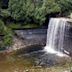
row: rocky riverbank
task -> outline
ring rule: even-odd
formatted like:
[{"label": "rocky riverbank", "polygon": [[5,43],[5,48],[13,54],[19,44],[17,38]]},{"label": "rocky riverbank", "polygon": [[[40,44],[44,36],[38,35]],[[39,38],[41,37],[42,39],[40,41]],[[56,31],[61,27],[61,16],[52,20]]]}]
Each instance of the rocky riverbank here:
[{"label": "rocky riverbank", "polygon": [[26,30],[14,30],[15,36],[13,36],[13,42],[11,46],[11,48],[10,46],[7,50],[7,52],[12,52],[13,50],[17,50],[23,48],[25,48],[31,46],[37,46],[35,45],[41,46],[45,46],[46,44],[46,37],[47,33],[46,35],[47,30],[45,29],[30,29]]}]

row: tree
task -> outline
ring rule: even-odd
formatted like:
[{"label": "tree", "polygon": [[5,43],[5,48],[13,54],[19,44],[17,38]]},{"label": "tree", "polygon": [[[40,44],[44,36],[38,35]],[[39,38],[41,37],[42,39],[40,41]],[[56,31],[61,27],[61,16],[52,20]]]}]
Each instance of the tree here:
[{"label": "tree", "polygon": [[56,1],[61,9],[60,13],[61,11],[61,14],[67,15],[66,16],[70,14],[71,11],[72,13],[72,0],[56,0]]},{"label": "tree", "polygon": [[32,21],[38,24],[43,24],[44,23],[46,14],[48,14],[52,12],[57,12],[61,9],[59,8],[57,3],[55,3],[55,0],[9,0],[9,10],[11,14],[11,18],[12,16],[15,20],[20,21],[18,20],[23,20],[27,23],[28,22],[32,22]]},{"label": "tree", "polygon": [[67,14],[68,15],[67,13],[70,13],[72,10],[72,0],[9,0],[9,4],[8,9],[10,13],[12,18],[18,21],[21,20],[22,20],[27,23],[33,22],[39,24],[43,24],[45,21],[46,17],[45,16],[49,14],[54,13],[52,14],[59,12],[62,14],[63,12],[63,14]]}]

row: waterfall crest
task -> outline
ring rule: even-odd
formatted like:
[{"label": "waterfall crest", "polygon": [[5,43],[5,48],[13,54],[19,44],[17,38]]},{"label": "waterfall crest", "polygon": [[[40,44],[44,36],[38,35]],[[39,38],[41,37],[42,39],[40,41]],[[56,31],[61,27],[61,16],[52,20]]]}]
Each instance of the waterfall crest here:
[{"label": "waterfall crest", "polygon": [[51,18],[49,24],[47,32],[47,40],[45,48],[45,50],[49,53],[57,54],[58,55],[63,56],[63,52],[62,54],[64,40],[65,28],[67,23],[66,19],[60,18]]}]

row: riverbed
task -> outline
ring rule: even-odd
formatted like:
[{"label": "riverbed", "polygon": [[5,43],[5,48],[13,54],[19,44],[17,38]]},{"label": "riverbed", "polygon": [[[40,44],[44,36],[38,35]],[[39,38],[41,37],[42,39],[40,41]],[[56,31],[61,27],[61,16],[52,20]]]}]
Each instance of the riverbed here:
[{"label": "riverbed", "polygon": [[[35,56],[36,58],[37,53],[35,52],[32,53],[32,52],[28,54],[19,54],[19,56],[16,52],[16,54],[14,53],[7,54],[3,53],[0,53],[0,72],[63,72],[70,69],[69,67],[70,65],[69,64],[71,63],[66,63],[65,65],[65,62],[61,64],[57,65],[49,66],[51,65],[47,66],[49,65],[44,66],[46,65],[42,65],[36,64],[34,60],[36,59],[32,58]],[[33,57],[29,55],[35,55]],[[41,54],[43,53],[42,51]],[[40,53],[39,51],[38,53]]]}]

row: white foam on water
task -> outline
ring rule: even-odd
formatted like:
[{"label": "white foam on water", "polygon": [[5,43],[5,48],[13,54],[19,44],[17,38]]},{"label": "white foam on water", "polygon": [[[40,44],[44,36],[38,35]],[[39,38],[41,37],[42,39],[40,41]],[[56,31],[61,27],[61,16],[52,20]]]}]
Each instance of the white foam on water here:
[{"label": "white foam on water", "polygon": [[[67,23],[66,19],[60,18],[51,18],[48,26],[47,35],[47,40],[46,45],[44,49],[45,51],[52,54],[56,54],[56,55],[61,57],[66,56],[68,56],[62,52],[61,49],[63,49],[63,44],[64,46],[63,42],[64,44],[64,37],[66,24]],[[67,50],[66,53],[68,53]]]}]

